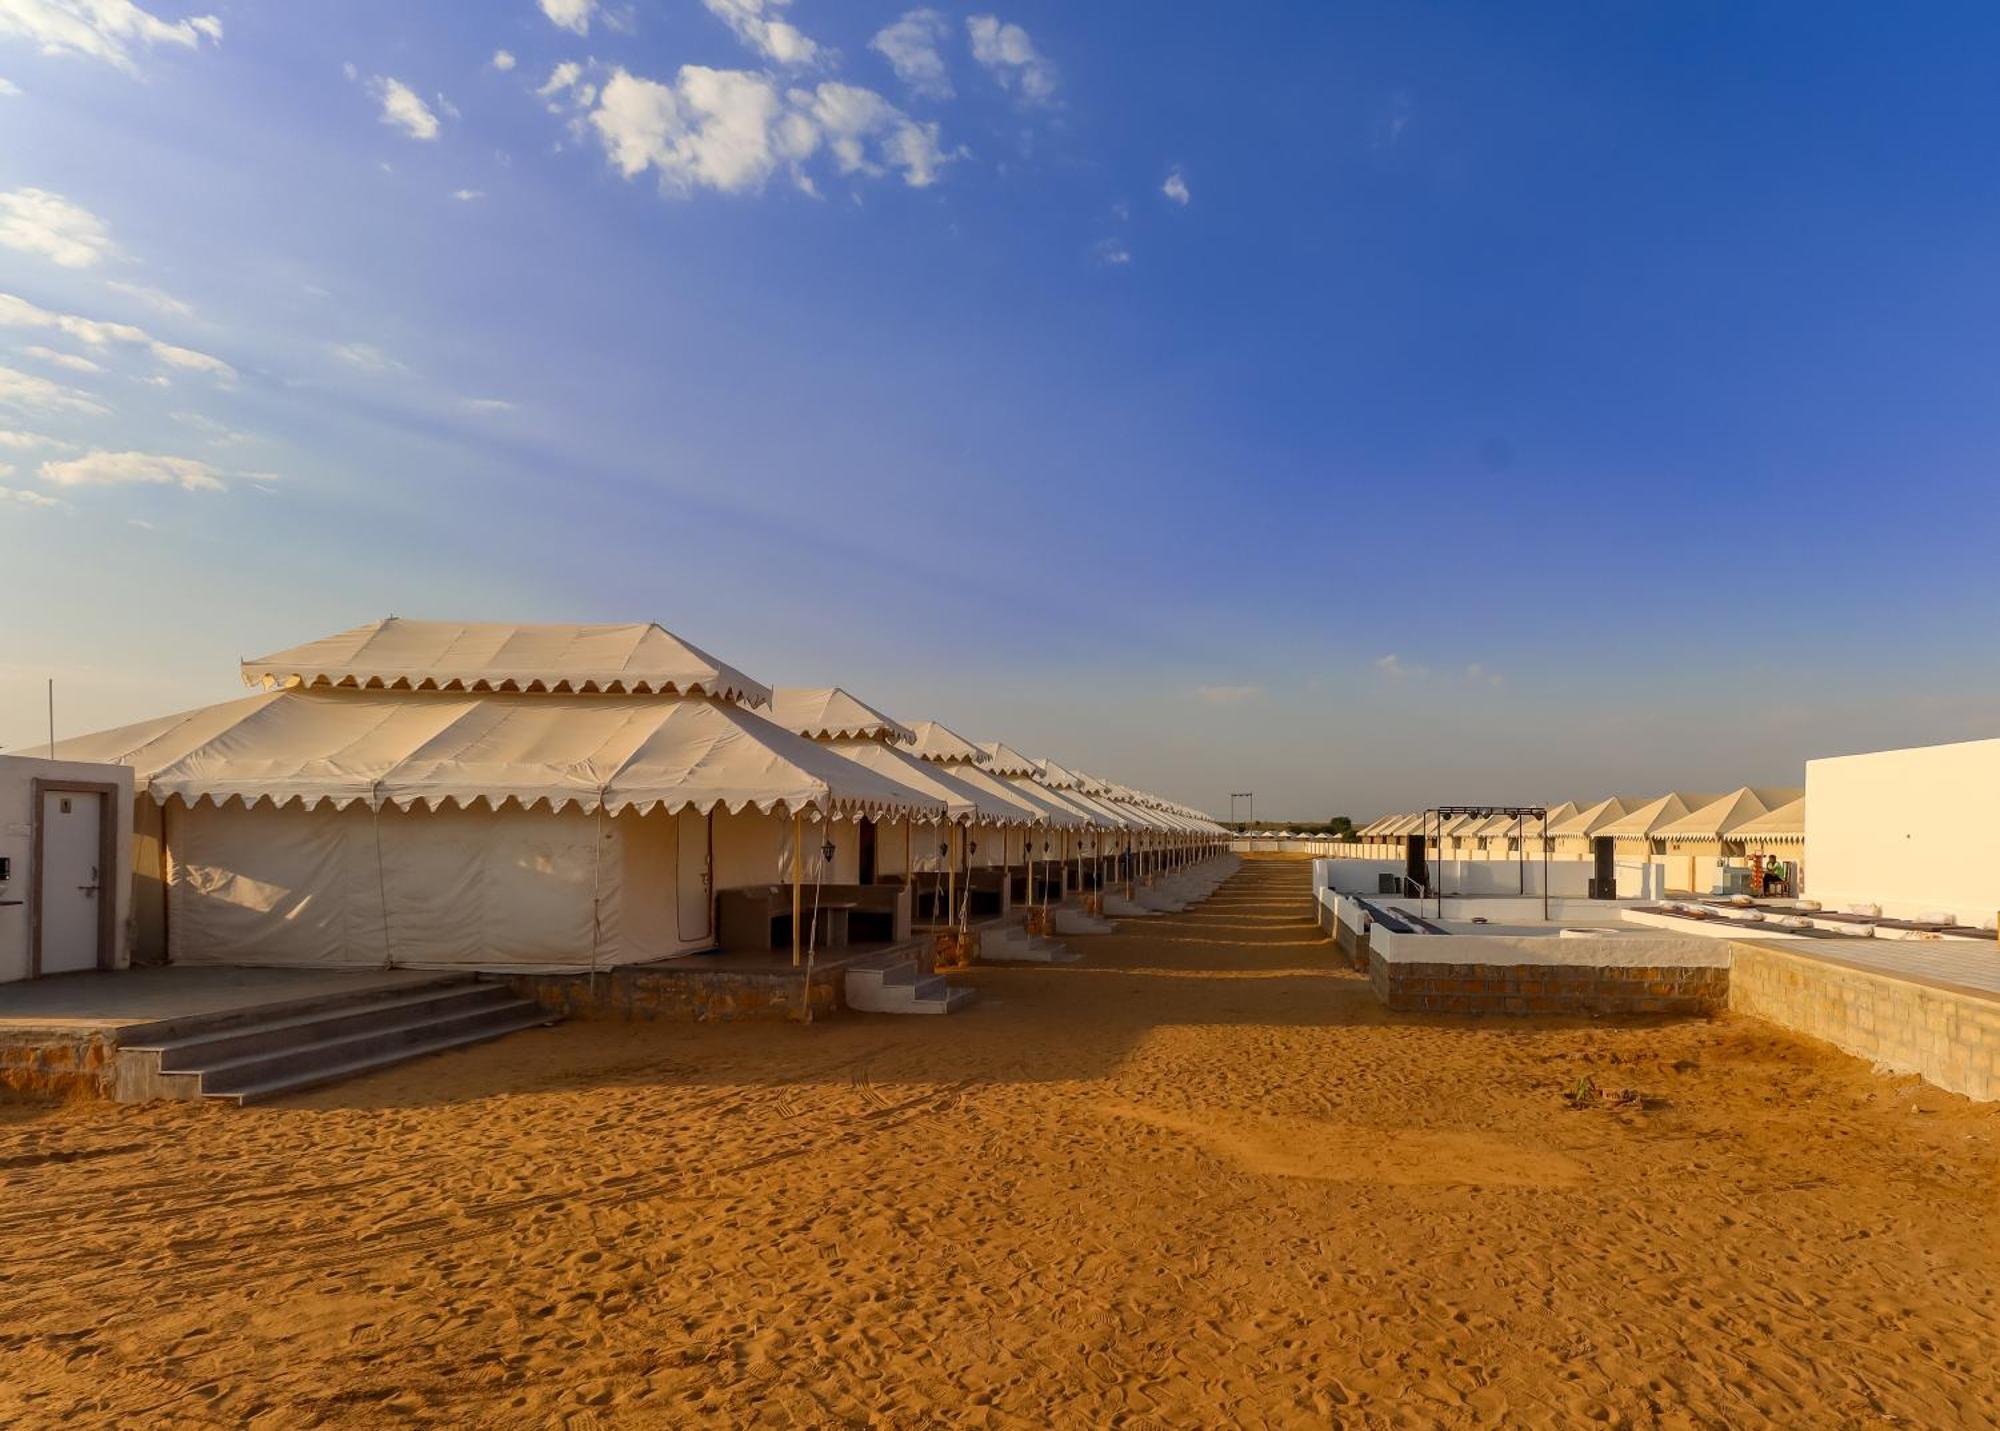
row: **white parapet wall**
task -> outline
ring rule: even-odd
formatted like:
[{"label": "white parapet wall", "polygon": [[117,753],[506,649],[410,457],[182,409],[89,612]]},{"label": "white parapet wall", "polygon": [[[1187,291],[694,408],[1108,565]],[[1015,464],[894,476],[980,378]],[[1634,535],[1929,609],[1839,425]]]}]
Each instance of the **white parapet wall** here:
[{"label": "white parapet wall", "polygon": [[[1431,860],[1431,879],[1450,896],[1498,896],[1528,894],[1539,897],[1543,889],[1544,865],[1538,856],[1523,865],[1510,860]],[[1313,886],[1373,898],[1380,892],[1380,876],[1403,874],[1403,861],[1337,857],[1314,860]],[[1656,899],[1664,893],[1665,869],[1649,861],[1621,860],[1614,867],[1621,899]],[[1590,860],[1552,859],[1546,865],[1549,892],[1553,898],[1587,898],[1594,867]]]},{"label": "white parapet wall", "polygon": [[1885,916],[1905,919],[1942,911],[1967,924],[1991,925],[2000,909],[2000,832],[1995,797],[2000,795],[2000,738],[1817,760],[1807,762],[1806,851],[1813,897],[1830,910],[1876,904]]}]

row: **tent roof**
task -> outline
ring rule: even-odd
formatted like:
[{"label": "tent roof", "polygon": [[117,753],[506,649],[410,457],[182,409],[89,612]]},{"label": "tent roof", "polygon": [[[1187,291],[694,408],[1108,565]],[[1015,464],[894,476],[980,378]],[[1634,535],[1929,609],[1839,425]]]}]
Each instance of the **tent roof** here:
[{"label": "tent roof", "polygon": [[1748,843],[1802,843],[1806,836],[1806,804],[1804,795],[1782,804],[1765,814],[1743,823],[1730,832],[1730,838]]},{"label": "tent roof", "polygon": [[332,690],[294,687],[61,743],[63,758],[128,763],[155,798],[305,805],[496,806],[506,801],[583,809],[820,811],[841,816],[946,817],[946,803],[804,739],[739,705],[715,699],[600,695]]},{"label": "tent roof", "polygon": [[1549,832],[1551,836],[1570,837],[1587,836],[1603,833],[1603,827],[1621,819],[1646,802],[1642,797],[1617,797],[1613,796],[1576,809],[1573,814],[1558,824],[1552,821]]},{"label": "tent roof", "polygon": [[1082,790],[1089,793],[1082,777],[1050,760],[1040,759],[1035,762],[1039,769],[1040,777],[1044,783],[1057,790]]},{"label": "tent roof", "polygon": [[1017,812],[1007,822],[1014,823],[1063,825],[1074,822],[1067,812],[1053,811],[1048,803],[1021,789],[1015,781],[995,775],[980,766],[967,763],[950,765],[945,768],[954,779],[985,794],[989,799],[1008,806]]},{"label": "tent roof", "polygon": [[1669,841],[1722,839],[1742,825],[1802,796],[1804,792],[1796,788],[1788,789],[1742,787],[1698,807],[1682,818],[1667,823],[1653,832],[1655,836]]},{"label": "tent roof", "polygon": [[909,728],[916,738],[915,751],[919,758],[939,763],[958,764],[984,764],[985,756],[977,746],[935,720],[913,722]]},{"label": "tent roof", "polygon": [[819,688],[779,687],[774,690],[769,716],[774,722],[798,734],[814,739],[857,737],[915,745],[917,738],[914,732],[839,687]]},{"label": "tent roof", "polygon": [[826,748],[924,796],[943,801],[950,821],[980,824],[1031,824],[1038,814],[1033,807],[995,789],[965,779],[962,771],[923,760],[902,748],[875,739],[846,737],[826,740]]},{"label": "tent roof", "polygon": [[985,758],[984,763],[997,774],[1009,776],[1038,777],[1041,773],[1038,763],[1001,742],[979,742],[979,749]]},{"label": "tent roof", "polygon": [[1621,838],[1640,838],[1650,836],[1663,826],[1684,818],[1695,810],[1712,803],[1720,797],[1712,793],[1669,792],[1638,804],[1623,816],[1595,830],[1594,835]]},{"label": "tent roof", "polygon": [[335,686],[421,690],[599,692],[709,695],[759,706],[771,700],[771,690],[653,623],[586,625],[427,621],[391,617],[241,664],[245,683],[266,686]]}]

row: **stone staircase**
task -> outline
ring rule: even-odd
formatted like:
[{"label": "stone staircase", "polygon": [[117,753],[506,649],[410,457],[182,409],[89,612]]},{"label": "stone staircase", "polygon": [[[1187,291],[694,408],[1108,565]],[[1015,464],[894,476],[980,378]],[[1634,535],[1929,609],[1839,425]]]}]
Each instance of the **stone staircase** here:
[{"label": "stone staircase", "polygon": [[953,1012],[977,1000],[977,989],[952,985],[941,975],[924,973],[915,956],[890,951],[860,959],[844,970],[844,998],[849,1009],[865,1012],[909,1014],[943,1014]]},{"label": "stone staircase", "polygon": [[557,1020],[538,1004],[514,996],[504,985],[467,979],[443,979],[405,992],[358,994],[332,998],[265,1018],[176,1027],[165,1040],[120,1046],[117,1081],[121,1099],[204,1098],[241,1104],[274,1098]]}]

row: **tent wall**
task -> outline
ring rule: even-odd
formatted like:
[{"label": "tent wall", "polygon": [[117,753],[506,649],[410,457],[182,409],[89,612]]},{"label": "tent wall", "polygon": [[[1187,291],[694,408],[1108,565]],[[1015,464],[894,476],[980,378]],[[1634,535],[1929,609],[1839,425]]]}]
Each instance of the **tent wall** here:
[{"label": "tent wall", "polygon": [[342,811],[172,805],[168,811],[168,948],[174,963],[437,968],[585,968],[605,965],[665,957],[709,942],[677,933],[677,820],[663,814],[606,816],[541,810],[382,810],[379,818],[360,805]]}]

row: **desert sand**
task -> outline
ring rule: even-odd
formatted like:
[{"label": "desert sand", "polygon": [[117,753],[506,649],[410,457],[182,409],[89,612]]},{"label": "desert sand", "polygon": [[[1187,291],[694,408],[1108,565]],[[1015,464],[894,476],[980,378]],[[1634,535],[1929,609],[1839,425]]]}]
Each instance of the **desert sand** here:
[{"label": "desert sand", "polygon": [[[0,1424],[38,1426],[716,1425],[721,1426],[1987,1426],[2000,1424],[2000,1115],[1750,1021],[1476,1021],[1386,1014],[1311,925],[1305,864],[1257,859],[1203,908],[1084,941],[1078,966],[975,970],[985,1001],[947,1019],[848,1016],[811,1027],[572,1024],[429,1060],[267,1108],[0,1103]],[[1634,1099],[1576,1109],[1563,1097],[1583,1076]]]}]

